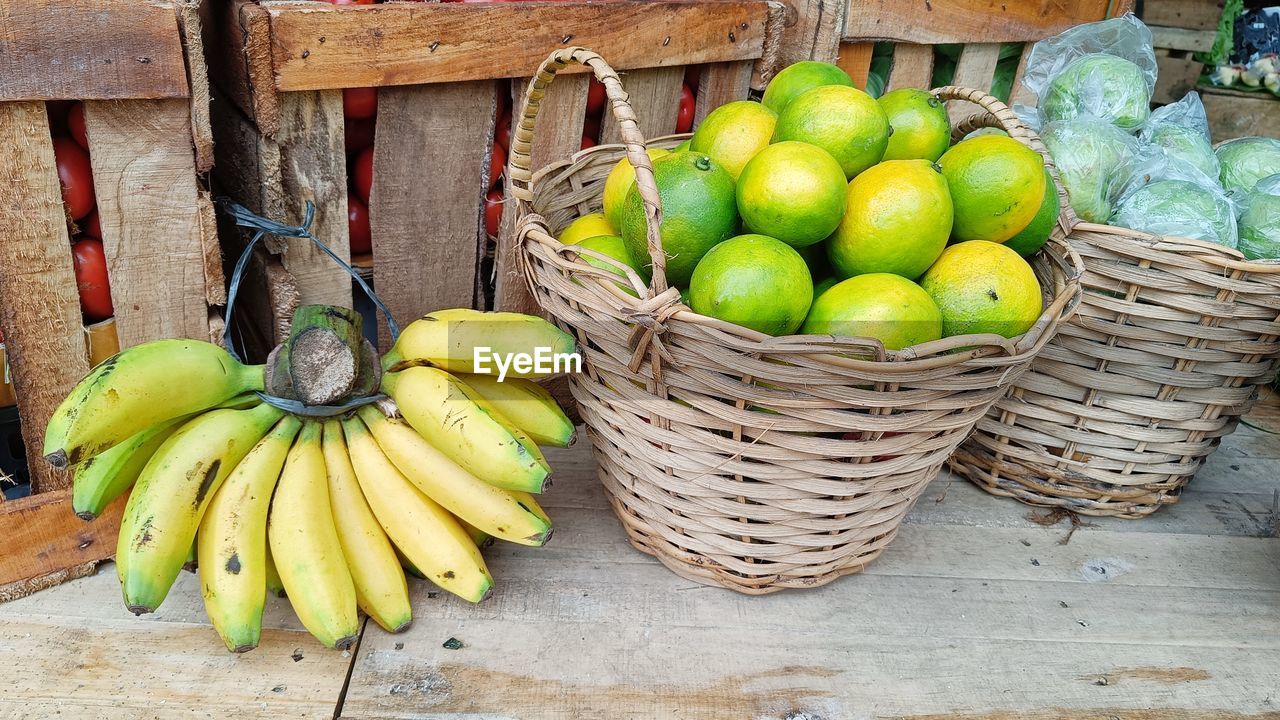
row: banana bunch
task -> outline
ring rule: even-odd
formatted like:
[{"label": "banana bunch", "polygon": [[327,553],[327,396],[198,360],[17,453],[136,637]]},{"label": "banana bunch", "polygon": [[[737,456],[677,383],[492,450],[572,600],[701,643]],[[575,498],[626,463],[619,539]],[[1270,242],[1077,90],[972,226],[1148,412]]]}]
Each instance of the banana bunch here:
[{"label": "banana bunch", "polygon": [[[545,348],[554,353],[573,353],[574,339],[538,317],[460,309],[434,312],[407,326],[390,353],[380,359],[362,339],[310,337],[286,353],[285,386],[320,387],[341,403],[379,386],[395,403],[359,404],[329,417],[295,416],[261,400],[264,388],[273,387],[271,366],[244,366],[217,345],[193,340],[162,340],[127,349],[93,369],[56,411],[46,431],[44,454],[51,464],[73,470],[73,510],[90,520],[131,489],[122,519],[115,559],[126,607],[137,615],[157,609],[182,569],[195,567],[210,620],[229,650],[240,653],[257,647],[267,592],[286,595],[304,626],[327,647],[343,649],[355,642],[362,612],[393,633],[412,623],[406,571],[474,603],[489,596],[494,582],[479,549],[494,538],[529,546],[543,546],[551,537],[551,521],[533,498],[550,484],[551,470],[538,445],[564,447],[574,440],[574,426],[536,379],[549,374],[532,363],[516,363],[509,374],[476,361],[478,348],[498,358]],[[348,346],[351,364],[377,373],[348,373],[349,390],[328,388],[337,356]],[[350,309],[324,313],[309,305],[308,320],[337,316],[360,325]],[[326,376],[310,379],[298,368],[319,367]],[[294,328],[291,338],[316,332],[318,327]]]}]

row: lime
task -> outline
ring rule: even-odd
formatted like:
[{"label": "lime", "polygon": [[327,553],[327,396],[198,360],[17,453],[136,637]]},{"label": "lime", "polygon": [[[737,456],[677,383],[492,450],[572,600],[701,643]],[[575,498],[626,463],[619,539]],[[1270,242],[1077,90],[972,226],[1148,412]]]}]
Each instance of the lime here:
[{"label": "lime", "polygon": [[877,339],[889,350],[896,350],[941,338],[943,317],[932,299],[919,285],[898,275],[883,273],[872,273],[843,280],[824,292],[815,299],[801,330],[805,334],[826,334],[844,337],[869,337]]},{"label": "lime", "polygon": [[768,145],[773,134],[777,117],[776,113],[759,103],[751,101],[735,101],[719,107],[707,115],[691,139],[690,150],[705,153],[724,167],[736,181],[745,165],[755,154]]},{"label": "lime", "polygon": [[1013,237],[1006,241],[1004,245],[1016,251],[1024,258],[1033,255],[1045,244],[1052,233],[1060,213],[1060,204],[1057,188],[1047,167],[1045,173],[1046,186],[1043,200],[1039,209],[1029,225]]},{"label": "lime", "polygon": [[[594,251],[613,259],[619,264],[633,269],[640,278],[648,283],[649,277],[648,269],[638,265],[632,258],[622,238],[618,236],[598,236],[585,239],[575,246]],[[638,296],[626,275],[625,271],[615,265],[603,260],[582,253],[580,258],[589,265],[614,273],[624,278],[624,282],[617,283],[618,286],[630,295]]]},{"label": "lime", "polygon": [[691,138],[682,142],[678,145],[673,148],[671,152],[679,152],[686,151],[690,150],[691,146]]},{"label": "lime", "polygon": [[851,179],[859,173],[882,160],[887,147],[891,130],[884,109],[869,95],[858,88],[829,85],[810,90],[793,99],[779,114],[773,138],[773,142],[792,141],[806,142],[826,150],[838,161],[847,179]]},{"label": "lime", "polygon": [[984,240],[1000,243],[1009,239],[1028,226],[1044,202],[1045,184],[1044,164],[1040,155],[1018,141],[1008,137],[988,135],[962,141],[951,148],[938,161],[947,180],[954,206],[955,220],[953,230],[954,238],[959,241]]},{"label": "lime", "polygon": [[[713,246],[735,234],[738,224],[733,179],[724,168],[704,154],[687,151],[667,154],[654,161],[654,172],[663,212],[663,218],[659,230],[666,257],[666,277],[670,285],[686,286],[698,262]],[[632,187],[626,198],[622,218],[622,235],[632,256],[646,268],[650,267],[644,208],[637,187]]]},{"label": "lime", "polygon": [[828,241],[828,256],[839,277],[850,277],[867,273],[891,273],[914,279],[926,271],[944,250],[952,229],[953,215],[952,203],[945,179],[935,165],[926,160],[895,160],[880,163],[855,177],[848,185],[845,214],[839,226]]},{"label": "lime", "polygon": [[737,205],[745,226],[752,232],[776,238],[796,248],[820,242],[835,229],[844,213],[846,180],[838,163],[826,152],[812,145],[799,142],[782,142],[765,147],[743,169],[737,185]]},{"label": "lime", "polygon": [[804,260],[795,249],[776,239],[762,235],[748,234],[729,239],[713,247],[697,265],[690,283],[690,305],[694,311],[771,335],[792,334],[803,323],[813,297],[812,279]]},{"label": "lime", "polygon": [[603,213],[591,213],[574,219],[561,233],[558,239],[562,244],[569,245],[577,244],[590,237],[616,235],[617,231],[614,227],[605,217]]},{"label": "lime", "polygon": [[950,122],[943,102],[937,96],[923,90],[903,88],[888,92],[876,100],[885,112],[892,130],[883,160],[916,159],[937,160],[947,149],[950,143]]},{"label": "lime", "polygon": [[853,87],[854,83],[848,74],[836,65],[817,61],[801,61],[784,68],[770,81],[763,95],[762,104],[775,112],[780,112],[793,99],[806,91],[820,86],[833,85]]},{"label": "lime", "polygon": [[[625,155],[612,169],[606,179],[603,195],[603,215],[616,230],[611,234],[616,235],[616,231],[621,225],[622,208],[627,194],[635,182],[636,171]],[[650,148],[645,150],[651,161],[669,153],[666,149]]]},{"label": "lime", "polygon": [[948,247],[923,277],[920,284],[941,310],[944,336],[991,333],[1011,338],[1023,334],[1036,322],[1042,310],[1041,289],[1030,265],[1015,251],[1001,244],[985,241],[967,241]]}]

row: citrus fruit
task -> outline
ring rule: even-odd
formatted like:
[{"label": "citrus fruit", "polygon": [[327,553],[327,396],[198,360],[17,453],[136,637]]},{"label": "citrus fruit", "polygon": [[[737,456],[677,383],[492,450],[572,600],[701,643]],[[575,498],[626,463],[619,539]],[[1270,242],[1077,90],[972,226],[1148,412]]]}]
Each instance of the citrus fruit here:
[{"label": "citrus fruit", "polygon": [[679,152],[686,151],[690,150],[691,144],[691,138],[682,142],[674,148],[673,147],[672,152]]},{"label": "citrus fruit", "polygon": [[618,230],[605,218],[604,213],[590,213],[574,220],[562,231],[558,239],[562,244],[569,245],[577,244],[590,237],[616,235]]},{"label": "citrus fruit", "polygon": [[[603,215],[616,230],[609,235],[615,235],[621,224],[621,217],[623,205],[627,194],[635,182],[636,171],[625,155],[612,169],[606,179],[603,195]],[[646,150],[651,161],[669,153],[666,149],[651,148]]]},{"label": "citrus fruit", "polygon": [[872,97],[858,88],[829,85],[810,90],[793,99],[779,114],[773,138],[774,142],[799,141],[808,143],[824,149],[838,161],[847,179],[851,179],[859,173],[882,160],[887,147],[891,130],[884,110]]},{"label": "citrus fruit", "polygon": [[893,160],[880,163],[860,174],[847,185],[846,210],[839,226],[827,241],[828,256],[837,275],[845,278],[868,273],[891,273],[914,279],[926,271],[943,251],[951,234],[953,219],[953,207],[946,180],[934,164],[927,160]]},{"label": "citrus fruit", "polygon": [[888,92],[876,100],[886,115],[892,131],[883,160],[920,159],[935,161],[947,150],[950,143],[950,122],[943,102],[937,96],[923,90],[903,88]]},{"label": "citrus fruit", "polygon": [[1029,257],[1038,251],[1048,240],[1058,219],[1060,211],[1060,203],[1057,188],[1053,181],[1048,169],[1045,169],[1046,188],[1043,200],[1039,209],[1028,226],[1003,244],[1017,252],[1023,257]]},{"label": "citrus fruit", "polygon": [[836,65],[817,61],[801,61],[784,68],[772,79],[766,88],[762,98],[763,105],[775,112],[780,112],[789,102],[802,93],[820,86],[833,85],[853,87],[854,83],[848,74]]},{"label": "citrus fruit", "polygon": [[[622,238],[618,236],[594,236],[577,243],[577,247],[591,250],[616,260],[619,264],[632,268],[640,278],[647,282],[649,278],[649,273],[647,269],[638,265],[632,258]],[[624,281],[616,284],[630,295],[638,296],[626,275],[625,271],[605,261],[582,253],[580,258],[589,265],[614,273],[622,277]]]},{"label": "citrus fruit", "polygon": [[869,337],[877,339],[889,350],[896,350],[941,338],[942,315],[933,300],[919,285],[898,275],[883,273],[872,273],[847,279],[837,283],[815,299],[801,330],[805,334],[827,334],[845,337]]},{"label": "citrus fruit", "polygon": [[746,228],[753,232],[776,238],[795,247],[801,247],[821,241],[837,227],[844,212],[846,181],[839,164],[826,152],[815,146],[799,142],[781,142],[766,147],[748,162],[739,177],[736,190],[738,208]]},{"label": "citrus fruit", "polygon": [[[654,161],[654,172],[663,212],[663,218],[659,229],[666,258],[666,277],[670,285],[686,286],[698,262],[713,246],[736,234],[738,222],[733,180],[727,171],[705,154],[686,151],[664,155]],[[633,186],[626,197],[622,218],[622,236],[632,257],[647,269],[650,265],[643,204],[637,188]]]},{"label": "citrus fruit", "polygon": [[691,138],[690,150],[705,153],[722,165],[736,181],[747,162],[758,152],[770,143],[777,117],[776,113],[759,103],[751,101],[735,101],[719,107],[708,114]]},{"label": "citrus fruit", "polygon": [[938,162],[947,181],[954,206],[955,220],[952,233],[957,241],[984,240],[1001,243],[1025,229],[1037,213],[1044,200],[1045,184],[1044,163],[1039,154],[1012,138],[990,135],[962,141],[943,154]]},{"label": "citrus fruit", "polygon": [[920,284],[941,310],[944,336],[987,333],[993,333],[1012,338],[1025,332],[1037,321],[1042,309],[1042,297],[1038,282],[1029,264],[1013,250],[1000,244],[986,241],[968,241],[948,247],[921,279]]},{"label": "citrus fruit", "polygon": [[749,234],[735,237],[716,245],[699,262],[690,281],[690,305],[695,312],[730,322],[771,335],[792,334],[804,321],[813,297],[812,279],[804,260],[795,249],[776,239],[761,235]]}]

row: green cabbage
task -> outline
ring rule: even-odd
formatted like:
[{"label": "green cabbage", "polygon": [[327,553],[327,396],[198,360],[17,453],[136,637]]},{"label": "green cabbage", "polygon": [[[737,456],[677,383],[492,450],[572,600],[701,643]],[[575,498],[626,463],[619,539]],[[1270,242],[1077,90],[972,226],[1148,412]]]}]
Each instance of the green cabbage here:
[{"label": "green cabbage", "polygon": [[1221,192],[1189,180],[1168,179],[1159,180],[1143,186],[1127,195],[1119,204],[1111,221],[1113,224],[1162,236],[1175,236],[1214,242],[1234,249],[1237,245],[1237,232],[1234,208]]},{"label": "green cabbage", "polygon": [[1132,173],[1136,164],[1137,139],[1108,122],[1089,117],[1082,117],[1071,120],[1051,123],[1044,128],[1042,138],[1053,159],[1061,180],[1069,195],[1072,207],[1078,217],[1089,222],[1106,223],[1111,217],[1112,207]]},{"label": "green cabbage", "polygon": [[1249,259],[1280,259],[1280,173],[1258,181],[1253,190],[1246,193],[1240,203],[1240,213],[1238,217],[1239,233],[1239,242],[1238,249]]},{"label": "green cabbage", "polygon": [[1090,115],[1110,122],[1123,130],[1136,131],[1147,121],[1152,91],[1141,68],[1133,62],[1108,54],[1094,53],[1080,57],[1066,65],[1053,79],[1047,87],[1041,106],[1045,122],[1051,122],[1072,119],[1082,115]]},{"label": "green cabbage", "polygon": [[1245,191],[1252,190],[1255,184],[1262,179],[1280,172],[1280,140],[1271,138],[1257,137],[1247,137],[1233,140],[1223,144],[1217,149],[1216,154],[1221,166],[1220,177],[1223,188],[1229,191]]},{"label": "green cabbage", "polygon": [[1211,145],[1201,132],[1196,129],[1169,124],[1164,124],[1152,130],[1149,137],[1151,142],[1162,147],[1169,158],[1178,163],[1192,167],[1205,174],[1208,178],[1213,179],[1219,177],[1219,164]]}]

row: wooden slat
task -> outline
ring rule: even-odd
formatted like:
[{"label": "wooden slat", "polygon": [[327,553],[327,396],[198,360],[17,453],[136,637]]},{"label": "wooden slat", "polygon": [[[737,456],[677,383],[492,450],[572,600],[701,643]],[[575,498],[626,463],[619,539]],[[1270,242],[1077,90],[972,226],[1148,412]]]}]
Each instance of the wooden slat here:
[{"label": "wooden slat", "polygon": [[1023,83],[1027,64],[1033,43],[1027,43],[1023,48],[1012,84],[1009,103],[1011,107],[1016,104],[1034,107],[1038,106],[1038,98]]},{"label": "wooden slat", "polygon": [[696,98],[695,115],[695,128],[706,115],[718,107],[729,102],[746,99],[751,89],[752,63],[747,61],[727,63],[714,63],[703,67]]},{"label": "wooden slat", "polygon": [[[530,2],[513,5],[427,4],[412,3],[351,7],[266,2],[271,18],[272,52],[277,90],[294,90],[449,82],[529,76],[554,48],[581,46],[603,51],[615,69],[696,64],[707,62],[754,59],[762,54],[768,5],[760,0],[726,0],[694,3],[666,1],[637,3],[584,3]],[[476,52],[477,42],[483,42],[486,52]]]},{"label": "wooden slat", "polygon": [[[305,216],[305,202],[310,201],[316,206],[311,231],[342,259],[349,261],[350,255],[346,162],[344,146],[344,122],[341,90],[281,93],[281,123],[275,139],[280,151],[279,219],[292,224],[301,223]],[[328,304],[349,307],[352,301],[351,276],[306,239],[292,239],[285,246],[281,261],[294,278],[302,304]]]},{"label": "wooden slat", "polygon": [[[1000,51],[1000,44],[996,43],[985,44],[981,43],[966,44],[960,54],[952,84],[958,86],[972,88],[985,91],[990,91]],[[965,118],[980,111],[976,106],[966,103],[954,103],[948,102],[948,111],[953,127]]]},{"label": "wooden slat", "polygon": [[[477,242],[483,227],[482,202],[487,186],[489,147],[493,137],[496,102],[492,80],[438,85],[380,89],[370,213],[374,245],[374,281],[379,295],[402,325],[432,310],[449,307],[470,307],[473,301],[477,261]],[[386,328],[380,319],[380,341],[385,349],[391,344]]]},{"label": "wooden slat", "polygon": [[0,554],[0,603],[42,589],[50,583],[67,579],[59,576],[71,569],[109,558],[115,553],[117,535],[125,498],[120,498],[93,522],[84,522],[72,512],[70,490],[65,489],[31,496],[0,505],[0,536],[5,538],[6,552]]},{"label": "wooden slat", "polygon": [[203,262],[204,286],[208,305],[213,306],[225,305],[227,296],[226,280],[223,268],[222,249],[218,232],[216,212],[211,195],[208,191],[201,190],[199,194],[198,213]]},{"label": "wooden slat", "polygon": [[1143,11],[1143,20],[1150,25],[1173,27],[1202,30],[1215,30],[1222,13],[1222,3],[1218,0],[1156,0],[1145,3]]},{"label": "wooden slat", "polygon": [[191,134],[196,157],[196,167],[199,172],[206,173],[214,166],[214,152],[210,114],[211,95],[208,69],[205,62],[205,52],[197,2],[178,6],[179,20],[183,35],[183,45],[189,70],[190,90]]},{"label": "wooden slat", "polygon": [[265,9],[252,0],[227,0],[223,2],[203,2],[200,6],[204,45],[210,51],[208,69],[212,83],[229,101],[233,103],[267,135],[273,135],[279,128],[279,98],[273,90],[269,19]]},{"label": "wooden slat", "polygon": [[[630,104],[635,112],[640,131],[646,139],[675,133],[684,72],[682,67],[635,70],[623,74],[621,79],[629,97]],[[602,144],[621,142],[621,130],[611,108],[608,104],[602,121],[601,140]]]},{"label": "wooden slat", "polygon": [[874,43],[862,42],[847,42],[840,45],[839,57],[836,64],[844,70],[852,79],[856,87],[866,90],[874,47]]},{"label": "wooden slat", "polygon": [[1068,3],[1009,2],[1002,0],[974,0],[924,3],[919,0],[850,0],[843,36],[848,40],[880,39],[924,44],[1021,42],[1049,37],[1077,24],[1104,19],[1112,0],[1084,0]]},{"label": "wooden slat", "polygon": [[893,50],[892,68],[887,87],[889,91],[902,88],[932,89],[933,53],[933,46],[905,43],[897,43]]},{"label": "wooden slat", "polygon": [[44,492],[70,486],[70,474],[54,470],[41,456],[44,431],[51,413],[88,370],[82,321],[65,217],[44,103],[36,102],[0,103],[0,215],[0,320],[22,421],[22,432],[35,491]]},{"label": "wooden slat", "polygon": [[189,93],[180,32],[174,6],[128,0],[0,0],[0,100],[93,99],[149,99],[186,97]]},{"label": "wooden slat", "polygon": [[1280,124],[1275,120],[1280,111],[1280,101],[1263,93],[1250,93],[1225,90],[1207,89],[1200,92],[1209,122],[1212,137],[1217,141],[1249,136],[1280,137]]},{"label": "wooden slat", "polygon": [[1214,30],[1197,30],[1172,27],[1152,27],[1150,29],[1152,33],[1154,47],[1192,52],[1207,52],[1212,49],[1216,34]]},{"label": "wooden slat", "polygon": [[1158,70],[1155,88],[1151,102],[1162,105],[1179,100],[1196,87],[1205,65],[1191,57],[1173,57],[1166,51],[1157,50],[1156,61]]},{"label": "wooden slat", "polygon": [[804,60],[816,60],[824,62],[835,62],[838,52],[848,6],[845,2],[831,2],[827,0],[789,0],[786,4],[787,19],[781,34],[779,66],[783,67]]},{"label": "wooden slat", "polygon": [[96,195],[119,338],[123,347],[165,337],[207,338],[208,333],[204,251],[202,241],[198,185],[191,142],[189,104],[181,99],[118,102],[94,101],[86,103],[85,120],[90,145]]}]

